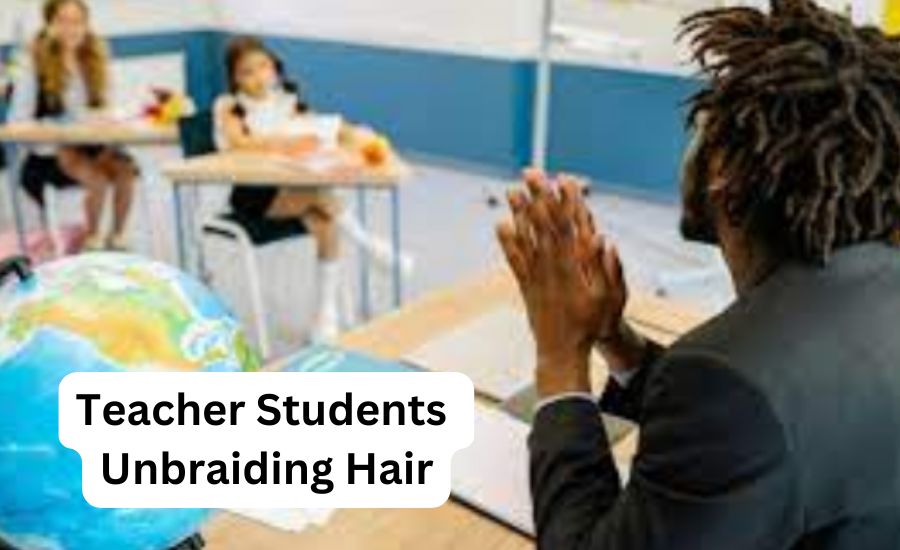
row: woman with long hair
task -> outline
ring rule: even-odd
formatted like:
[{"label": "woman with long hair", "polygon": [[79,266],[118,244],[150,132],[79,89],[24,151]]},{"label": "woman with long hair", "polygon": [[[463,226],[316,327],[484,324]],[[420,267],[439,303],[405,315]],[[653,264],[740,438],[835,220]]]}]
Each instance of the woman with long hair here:
[{"label": "woman with long hair", "polygon": [[[63,121],[83,118],[92,112],[107,109],[110,96],[109,70],[110,60],[107,45],[91,28],[89,9],[83,0],[46,0],[43,7],[43,27],[31,43],[22,75],[15,85],[9,119],[13,121],[51,119]],[[84,247],[89,250],[128,248],[124,234],[131,205],[137,172],[136,165],[128,154],[120,149],[98,145],[35,147],[29,153],[22,168],[22,184],[30,196],[43,207],[43,189],[48,183],[57,187],[81,186],[85,191],[84,203],[87,232]],[[99,227],[106,196],[111,189],[113,197],[113,227],[109,235],[103,235]]]}]

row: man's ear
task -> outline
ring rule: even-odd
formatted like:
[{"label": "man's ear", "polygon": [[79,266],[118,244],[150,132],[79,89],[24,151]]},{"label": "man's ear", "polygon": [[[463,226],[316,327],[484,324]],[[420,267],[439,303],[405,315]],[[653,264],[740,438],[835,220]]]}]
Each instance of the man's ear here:
[{"label": "man's ear", "polygon": [[703,188],[697,190],[696,195],[698,202],[694,207],[696,239],[707,244],[717,244],[719,239],[720,221],[727,218],[725,214],[725,189],[727,181],[723,172],[723,154],[716,150],[707,150],[705,157],[705,163],[697,168],[704,171],[698,182]]},{"label": "man's ear", "polygon": [[710,182],[710,186],[708,190],[708,206],[710,218],[716,232],[720,239],[724,232],[730,232],[734,229],[731,225],[731,220],[728,214],[726,204],[724,183],[718,182]]},{"label": "man's ear", "polygon": [[708,186],[706,191],[706,195],[708,199],[708,203],[714,213],[718,214],[720,210],[724,212],[725,208],[726,180],[721,174],[713,174],[708,181]]},{"label": "man's ear", "polygon": [[709,154],[707,168],[707,175],[706,180],[707,184],[706,195],[710,211],[717,218],[727,210],[725,205],[726,201],[725,197],[728,180],[725,171],[725,154],[721,151],[714,151]]},{"label": "man's ear", "polygon": [[717,192],[721,192],[724,188],[727,182],[725,166],[726,161],[725,154],[721,149],[709,151],[708,158],[706,180],[708,183],[708,192],[710,196]]},{"label": "man's ear", "polygon": [[727,205],[726,190],[728,183],[728,178],[725,173],[724,166],[724,156],[721,154],[715,154],[710,160],[707,192],[708,206],[710,213],[717,228],[721,228],[720,221],[729,222],[728,210]]}]

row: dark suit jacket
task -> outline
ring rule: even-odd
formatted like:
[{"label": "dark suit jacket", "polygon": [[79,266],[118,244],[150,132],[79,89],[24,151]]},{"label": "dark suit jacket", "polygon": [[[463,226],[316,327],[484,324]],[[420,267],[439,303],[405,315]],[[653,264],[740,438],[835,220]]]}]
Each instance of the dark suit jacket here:
[{"label": "dark suit jacket", "polygon": [[611,380],[601,400],[602,409],[637,420],[641,428],[639,448],[627,486],[622,490],[595,402],[571,398],[547,405],[538,412],[530,440],[532,493],[540,549],[636,549],[733,550],[756,549],[900,550],[900,250],[873,243],[839,251],[826,268],[786,264],[717,317],[682,339],[639,373],[623,390]]}]

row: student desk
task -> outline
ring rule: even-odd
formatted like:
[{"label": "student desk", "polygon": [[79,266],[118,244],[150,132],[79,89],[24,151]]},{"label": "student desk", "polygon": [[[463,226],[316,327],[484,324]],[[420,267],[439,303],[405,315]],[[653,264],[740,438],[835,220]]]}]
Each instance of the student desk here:
[{"label": "student desk", "polygon": [[[190,247],[196,244],[196,224],[187,219],[196,203],[198,188],[207,185],[242,185],[249,186],[272,185],[284,188],[356,188],[358,195],[358,215],[363,226],[367,226],[366,192],[371,189],[390,193],[391,209],[391,241],[394,254],[400,256],[400,214],[399,187],[410,180],[411,169],[403,160],[395,156],[384,165],[373,167],[355,163],[334,161],[323,167],[316,167],[309,163],[318,162],[315,155],[307,162],[261,153],[237,152],[220,152],[190,158],[167,164],[162,171],[175,187],[175,214],[179,261],[182,269],[189,268]],[[369,317],[371,313],[369,290],[369,263],[366,255],[360,253],[361,302],[364,317]],[[392,270],[394,306],[399,306],[402,301],[402,275],[399,263]]]},{"label": "student desk", "polygon": [[[41,121],[11,122],[0,127],[0,141],[4,144],[9,165],[7,169],[9,195],[11,200],[19,247],[21,252],[26,254],[24,238],[25,231],[19,184],[23,146],[52,145],[60,146],[95,145],[124,146],[147,146],[176,145],[179,139],[176,126],[160,126],[140,121],[94,121],[61,123]],[[161,257],[163,246],[154,232],[153,237],[153,252],[156,257]],[[143,170],[149,170],[151,163],[141,163]],[[145,214],[149,222],[154,218],[148,210]],[[148,223],[149,229],[153,227],[152,223]]]},{"label": "student desk", "polygon": [[[533,541],[451,498],[447,503],[437,509],[339,509],[323,527],[310,527],[298,534],[281,531],[227,512],[218,513],[202,531],[210,550],[235,550],[249,548],[265,550],[330,548],[386,550],[400,548],[438,548],[446,550],[494,549],[509,550],[533,548]],[[510,274],[503,269],[422,298],[344,335],[339,343],[347,348],[388,359],[398,358],[439,335],[495,308],[512,304],[521,307],[515,286]],[[635,295],[630,300],[626,315],[636,328],[665,345],[708,318],[706,314],[665,300],[649,296]],[[634,454],[637,437],[633,434],[620,442],[613,451],[617,458],[626,460]]]}]

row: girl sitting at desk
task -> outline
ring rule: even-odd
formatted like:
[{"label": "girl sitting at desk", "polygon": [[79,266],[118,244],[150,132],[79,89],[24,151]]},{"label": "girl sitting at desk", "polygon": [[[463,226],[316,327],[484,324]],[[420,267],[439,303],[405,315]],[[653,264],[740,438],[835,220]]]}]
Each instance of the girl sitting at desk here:
[{"label": "girl sitting at desk", "polygon": [[[296,85],[286,79],[281,60],[258,39],[251,37],[238,37],[229,44],[226,54],[226,69],[230,92],[217,99],[214,109],[216,143],[220,150],[238,150],[268,152],[293,157],[302,157],[324,147],[337,145],[338,126],[330,143],[325,143],[326,138],[296,128],[308,109]],[[338,197],[330,190],[298,189],[279,189],[273,186],[234,187],[229,202],[235,212],[252,217],[300,218],[316,239],[318,259],[318,307],[312,334],[314,340],[327,341],[335,338],[339,330],[339,232],[343,233],[362,248],[380,266],[390,266],[398,260],[408,272],[411,263],[409,257],[396,258],[386,242],[369,234],[352,214],[344,210]]]},{"label": "girl sitting at desk", "polygon": [[[20,77],[15,85],[9,119],[13,121],[52,119],[61,121],[82,119],[107,107],[110,95],[109,76],[109,54],[105,42],[93,32],[90,26],[88,6],[81,0],[46,0],[43,9],[43,28],[32,42]],[[84,204],[87,234],[84,244],[86,250],[109,248],[120,250],[128,248],[124,235],[132,200],[137,171],[135,162],[121,149],[98,145],[57,147],[49,146],[33,147],[22,166],[22,184],[28,194],[43,207],[43,186],[50,184],[60,188],[80,185],[85,191]],[[113,227],[108,239],[104,239],[99,227],[106,195],[111,188],[113,196]]]}]

